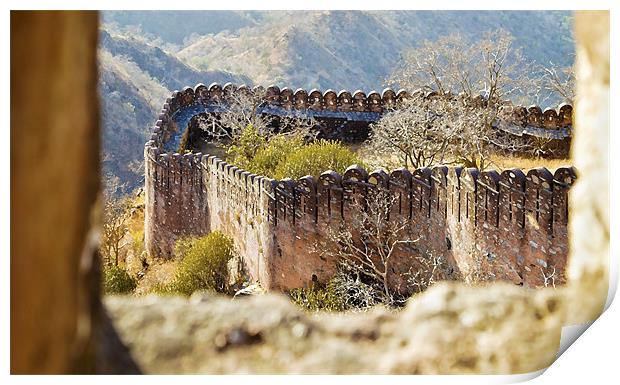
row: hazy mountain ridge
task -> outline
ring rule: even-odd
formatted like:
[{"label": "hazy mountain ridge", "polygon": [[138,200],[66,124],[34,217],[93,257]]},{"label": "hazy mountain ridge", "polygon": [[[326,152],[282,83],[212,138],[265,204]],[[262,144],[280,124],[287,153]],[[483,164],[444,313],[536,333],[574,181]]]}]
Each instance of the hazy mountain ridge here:
[{"label": "hazy mountain ridge", "polygon": [[542,11],[523,12],[503,11],[389,11],[326,11],[306,12],[280,11],[273,14],[262,23],[246,26],[236,31],[225,31],[200,38],[178,52],[178,57],[198,68],[226,70],[245,74],[258,84],[314,88],[354,89],[361,88],[366,91],[382,88],[404,49],[415,46],[426,39],[433,40],[448,33],[457,32],[475,39],[485,31],[503,28],[515,35],[517,46],[523,47],[525,56],[541,64],[552,62],[562,65],[571,65],[573,58],[572,21],[570,12]]},{"label": "hazy mountain ridge", "polygon": [[185,86],[192,85],[202,82],[206,84],[214,81],[225,82],[231,81],[238,82],[248,81],[246,77],[236,76],[226,71],[206,71],[198,70],[187,65],[172,54],[168,53],[157,47],[145,43],[136,39],[128,39],[124,37],[113,37],[103,29],[100,34],[100,47],[116,56],[125,56],[136,64],[140,69],[159,81],[164,86],[170,90],[181,89]]},{"label": "hazy mountain ridge", "polygon": [[102,23],[107,24],[115,24],[122,27],[129,26],[140,26],[137,32],[152,39],[161,38],[164,42],[181,47],[194,35],[204,35],[217,33],[224,30],[234,31],[244,27],[257,24],[270,14],[268,12],[254,11],[139,11],[135,12],[129,11],[102,11]]},{"label": "hazy mountain ridge", "polygon": [[153,121],[156,112],[132,83],[106,64],[102,63],[100,67],[99,92],[101,96],[102,120],[102,131],[103,171],[107,183],[127,184],[126,188],[116,192],[126,192],[138,186],[142,182],[140,166],[142,147],[147,137],[147,128]]}]

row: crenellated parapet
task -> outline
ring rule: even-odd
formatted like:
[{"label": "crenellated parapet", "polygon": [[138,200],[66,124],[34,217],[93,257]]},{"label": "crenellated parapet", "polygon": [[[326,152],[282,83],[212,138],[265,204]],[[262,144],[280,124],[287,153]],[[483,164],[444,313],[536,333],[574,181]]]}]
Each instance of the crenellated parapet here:
[{"label": "crenellated parapet", "polygon": [[[370,171],[354,165],[341,174],[328,170],[316,178],[310,175],[299,179],[275,180],[248,172],[208,154],[179,154],[174,151],[179,138],[195,116],[215,111],[235,92],[251,92],[248,88],[214,84],[209,87],[202,85],[174,92],[162,108],[145,149],[145,192],[146,196],[145,243],[149,254],[172,258],[174,241],[186,236],[206,234],[219,229],[234,238],[251,277],[268,288],[282,290],[304,286],[315,280],[326,281],[334,272],[336,262],[316,253],[316,245],[324,241],[331,226],[346,224],[352,226],[360,208],[357,203],[375,188],[384,187],[395,199],[388,220],[405,220],[410,237],[417,240],[413,251],[396,255],[393,281],[398,282],[398,276],[411,267],[412,253],[441,255],[448,261],[456,276],[468,277],[479,273],[489,279],[506,280],[519,285],[540,286],[563,281],[567,254],[568,193],[577,175],[572,167],[562,167],[552,172],[544,168],[528,170],[511,169],[501,172],[442,166],[412,170],[403,169]],[[312,111],[320,117],[336,113],[360,121],[374,114],[380,116],[386,106],[396,106],[408,96],[405,91],[384,90],[381,94],[376,93],[291,90],[270,87],[265,90],[265,108],[278,112],[292,110]],[[521,127],[546,126],[545,131],[570,128],[570,106],[562,106],[554,113],[534,108],[515,108]]]},{"label": "crenellated parapet", "polygon": [[[280,219],[293,223],[306,215],[317,223],[326,211],[344,213],[349,197],[354,190],[358,192],[379,187],[383,187],[399,197],[398,214],[412,218],[423,213],[428,216],[434,208],[455,217],[456,222],[471,220],[474,226],[505,228],[513,222],[524,228],[526,223],[525,216],[530,215],[540,223],[545,231],[551,233],[553,228],[566,225],[566,194],[576,177],[573,167],[560,167],[552,173],[544,167],[529,170],[526,175],[521,169],[512,169],[499,173],[493,170],[480,172],[476,169],[441,166],[412,170],[400,168],[389,173],[381,169],[370,172],[359,166],[353,164],[342,175],[330,170],[322,173],[318,179],[307,175],[295,181],[288,178],[275,182],[275,206],[281,208],[273,218],[274,224]],[[339,197],[328,204],[326,196]]]},{"label": "crenellated parapet", "polygon": [[[212,113],[222,108],[238,93],[255,93],[263,96],[264,102],[257,112],[281,116],[293,114],[310,116],[320,121],[321,135],[326,138],[337,139],[347,142],[358,142],[367,139],[370,131],[370,124],[378,121],[384,113],[397,108],[406,100],[415,97],[420,97],[429,99],[441,97],[464,98],[464,95],[449,95],[441,96],[432,91],[415,90],[412,94],[404,90],[393,91],[390,87],[380,92],[372,91],[367,94],[360,90],[350,92],[346,90],[336,91],[329,89],[325,91],[314,89],[308,91],[303,89],[281,88],[272,85],[266,88],[258,86],[251,89],[243,84],[239,86],[229,83],[222,85],[214,83],[209,86],[201,84],[174,92],[166,102],[168,116],[177,122],[187,115],[195,115],[201,112]],[[553,140],[557,142],[556,146],[563,155],[568,152],[572,129],[572,106],[564,103],[556,108],[548,108],[543,111],[539,106],[515,106],[509,101],[504,101],[501,108],[512,116],[511,122],[497,127],[515,136],[528,136]],[[480,96],[470,102],[484,104],[484,98]],[[178,138],[170,144],[179,144]],[[204,134],[198,130],[197,135]]]},{"label": "crenellated parapet", "polygon": [[182,90],[174,92],[170,101],[171,113],[194,104],[201,104],[205,106],[226,101],[233,93],[252,92],[263,94],[266,103],[275,106],[280,106],[288,110],[294,109],[303,110],[358,112],[372,112],[381,113],[385,110],[396,107],[398,103],[411,96],[404,90],[395,92],[390,88],[385,88],[381,94],[372,90],[368,95],[359,89],[352,93],[346,90],[342,90],[337,93],[333,90],[329,89],[323,92],[317,89],[313,89],[309,91],[299,88],[295,90],[287,87],[281,89],[273,85],[266,88],[258,86],[251,89],[243,84],[239,86],[229,83],[222,85],[214,83],[207,87],[203,84],[199,84],[194,87],[186,87]]},{"label": "crenellated parapet", "polygon": [[[223,85],[214,83],[209,86],[198,84],[193,87],[186,87],[182,90],[174,92],[168,102],[172,114],[183,108],[198,104],[206,107],[210,105],[224,102],[235,93],[248,93],[253,92],[264,96],[265,104],[281,107],[287,110],[305,110],[341,112],[371,112],[380,114],[389,110],[397,108],[404,101],[413,97],[433,98],[439,96],[436,92],[419,89],[410,93],[403,89],[396,91],[390,88],[386,88],[380,93],[373,90],[367,94],[360,89],[353,92],[345,90],[337,92],[331,89],[324,91],[313,89],[309,91],[299,88],[295,90],[287,87],[281,89],[274,85],[267,87],[257,86],[251,89],[245,85],[238,86],[231,83]],[[533,105],[528,107],[518,106],[513,106],[511,102],[505,100],[504,104],[514,109],[515,124],[524,127],[531,127],[551,129],[557,129],[568,128],[572,126],[572,106],[568,104],[562,104],[556,108],[547,108],[543,111],[539,106]],[[485,103],[481,96],[474,99],[473,103]],[[447,97],[464,97],[461,95],[455,96],[451,95]]]},{"label": "crenellated parapet", "polygon": [[390,211],[390,220],[408,220],[412,238],[419,238],[419,250],[448,256],[464,274],[469,273],[472,253],[479,253],[481,264],[486,273],[520,284],[535,286],[543,284],[541,270],[547,275],[551,270],[556,269],[556,283],[562,282],[567,253],[568,192],[577,177],[572,167],[558,168],[553,174],[545,168],[533,169],[526,172],[518,169],[507,170],[502,173],[442,166],[412,170],[398,169],[388,173],[383,170],[368,171],[353,165],[343,175],[327,170],[318,179],[308,176],[295,180],[286,179],[275,183],[271,220],[276,229],[276,233],[293,231],[299,227],[304,239],[320,238],[331,223],[350,220],[360,208],[353,197],[381,186],[388,189],[395,199]]}]

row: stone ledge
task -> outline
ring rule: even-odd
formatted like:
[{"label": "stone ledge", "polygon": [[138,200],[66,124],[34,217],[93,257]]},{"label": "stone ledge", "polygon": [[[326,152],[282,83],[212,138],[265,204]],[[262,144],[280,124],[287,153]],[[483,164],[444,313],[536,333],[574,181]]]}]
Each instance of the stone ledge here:
[{"label": "stone ledge", "polygon": [[299,310],[283,296],[273,294],[235,299],[207,294],[197,294],[188,299],[180,297],[106,297],[104,303],[118,333],[142,371],[146,373],[326,373],[336,374],[383,373],[476,373],[499,374],[532,372],[546,367],[556,358],[565,312],[563,290],[544,289],[535,291],[499,283],[481,287],[472,287],[454,283],[442,283],[417,296],[401,311],[377,308],[367,313],[306,313]]}]

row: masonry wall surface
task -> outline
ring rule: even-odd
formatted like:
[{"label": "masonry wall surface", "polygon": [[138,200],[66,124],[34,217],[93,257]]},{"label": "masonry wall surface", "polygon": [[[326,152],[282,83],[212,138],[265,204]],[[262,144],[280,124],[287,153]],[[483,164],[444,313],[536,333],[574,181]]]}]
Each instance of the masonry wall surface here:
[{"label": "masonry wall surface", "polygon": [[276,251],[272,262],[282,274],[272,280],[274,286],[282,289],[306,285],[314,274],[320,280],[326,280],[333,274],[335,261],[325,259],[324,255],[313,253],[313,245],[327,238],[327,229],[343,221],[354,230],[357,206],[354,202],[356,194],[363,194],[380,184],[388,187],[398,203],[390,212],[390,221],[403,217],[408,223],[408,239],[419,239],[411,246],[400,249],[395,257],[392,284],[397,285],[399,276],[415,265],[414,257],[421,255],[442,255],[460,276],[472,276],[478,268],[483,276],[527,286],[541,286],[545,284],[544,276],[553,276],[556,283],[563,283],[567,252],[567,194],[576,176],[573,168],[559,168],[553,176],[547,169],[530,170],[527,174],[520,170],[507,170],[500,175],[494,171],[480,173],[476,170],[442,167],[415,170],[412,174],[406,169],[397,170],[388,175],[381,171],[369,173],[359,167],[351,167],[341,176],[334,173],[324,173],[319,180],[282,181],[277,184],[274,202],[275,243]]},{"label": "masonry wall surface", "polygon": [[[355,226],[356,209],[352,202],[380,184],[398,197],[398,207],[392,208],[391,219],[404,218],[408,224],[407,231],[411,239],[419,239],[414,245],[398,251],[388,280],[397,288],[401,283],[405,272],[416,266],[415,255],[440,255],[448,261],[455,277],[472,277],[477,274],[492,280],[505,280],[518,285],[533,286],[563,283],[567,252],[567,194],[576,177],[574,168],[558,168],[553,175],[548,169],[492,171],[442,167],[414,170],[397,169],[389,175],[380,169],[371,173],[353,165],[342,175],[327,171],[317,180],[306,177],[296,181],[288,180],[276,181],[249,173],[210,155],[171,153],[169,143],[177,143],[183,131],[190,128],[191,118],[202,111],[201,107],[226,96],[226,87],[198,85],[173,94],[166,102],[145,149],[146,200],[145,243],[150,255],[174,258],[174,242],[183,236],[202,235],[219,229],[234,239],[251,277],[267,288],[282,290],[305,286],[314,280],[325,281],[334,273],[336,261],[317,251],[324,246],[327,229],[343,222],[351,227]],[[332,111],[329,102],[305,105],[302,95],[299,103],[288,106],[287,90],[281,90],[278,104],[285,109],[300,108]],[[352,107],[348,117],[362,121],[379,108],[359,101],[362,97],[358,93],[358,116]],[[559,125],[566,125],[566,108],[561,109],[560,117],[553,120]],[[334,111],[349,110],[345,102],[334,106]],[[384,96],[389,99],[390,92],[384,91]]]}]

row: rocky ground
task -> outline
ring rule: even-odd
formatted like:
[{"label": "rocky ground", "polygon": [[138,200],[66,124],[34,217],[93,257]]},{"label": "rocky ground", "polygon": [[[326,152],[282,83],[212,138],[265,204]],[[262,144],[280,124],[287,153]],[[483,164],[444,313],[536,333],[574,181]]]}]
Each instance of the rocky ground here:
[{"label": "rocky ground", "polygon": [[549,289],[534,291],[505,284],[496,284],[486,287],[471,287],[453,283],[441,283],[415,298],[400,312],[379,307],[369,312],[343,314],[302,312],[284,296],[272,294],[231,299],[205,293],[195,294],[190,298],[147,296],[106,297],[104,305],[121,339],[128,348],[137,366],[145,373],[390,373],[520,373],[538,370],[551,364],[557,353],[565,310],[560,291]]}]

